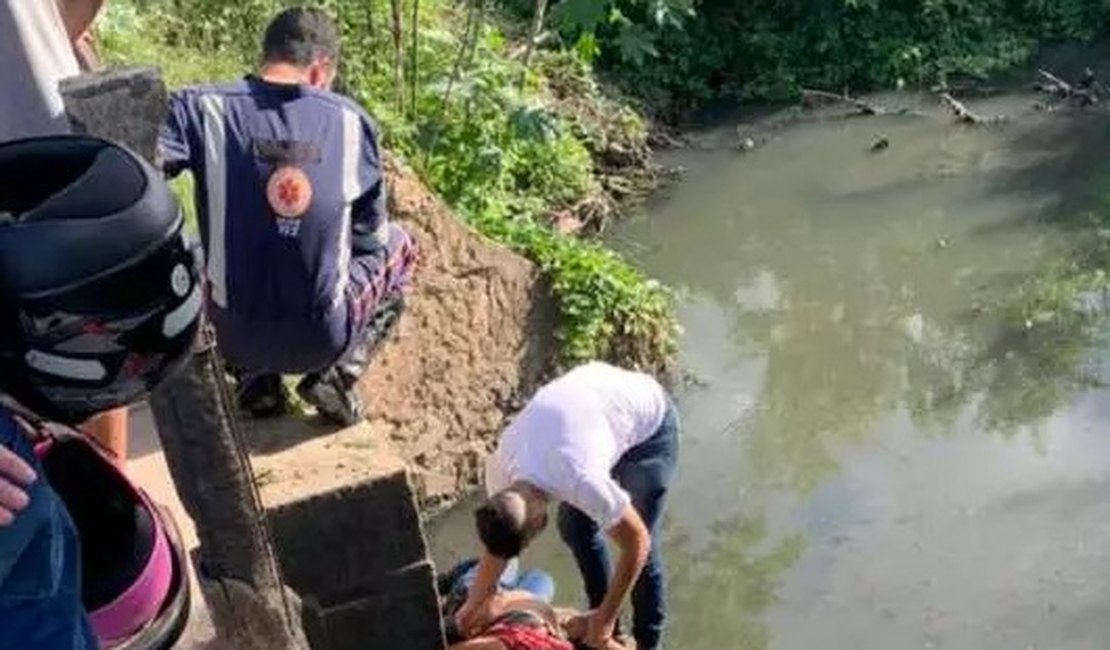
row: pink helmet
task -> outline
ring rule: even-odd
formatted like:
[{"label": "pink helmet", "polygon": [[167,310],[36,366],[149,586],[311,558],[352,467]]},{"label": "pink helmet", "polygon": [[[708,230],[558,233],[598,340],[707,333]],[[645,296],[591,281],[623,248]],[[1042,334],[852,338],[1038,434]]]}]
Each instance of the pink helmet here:
[{"label": "pink helmet", "polygon": [[65,504],[76,526],[81,544],[83,580],[82,597],[94,631],[104,650],[167,650],[173,647],[185,628],[190,610],[190,594],[186,552],[175,522],[168,511],[152,502],[144,492],[128,480],[105,455],[84,437],[74,434],[64,434],[39,445],[36,449],[51,485]]}]

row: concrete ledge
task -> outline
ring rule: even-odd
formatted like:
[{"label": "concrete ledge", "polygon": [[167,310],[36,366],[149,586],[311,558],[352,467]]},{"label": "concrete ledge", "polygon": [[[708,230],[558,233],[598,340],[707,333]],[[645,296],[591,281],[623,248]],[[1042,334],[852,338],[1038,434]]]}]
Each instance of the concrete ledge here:
[{"label": "concrete ledge", "polygon": [[255,453],[252,458],[286,583],[303,599],[303,625],[313,650],[337,650],[375,648],[405,648],[409,650],[441,650],[444,646],[435,580],[410,471],[383,433],[366,423],[334,433],[325,433],[307,421],[286,420],[254,425],[249,433],[253,447],[277,449],[268,453]]},{"label": "concrete ledge", "polygon": [[401,470],[384,477],[340,488],[332,492],[292,502],[267,512],[282,562],[286,582],[299,593],[311,595],[327,607],[351,595],[380,587],[381,576],[426,559],[428,552],[406,471]]},{"label": "concrete ledge", "polygon": [[397,452],[384,432],[366,423],[338,431],[331,431],[309,421],[287,418],[280,420],[244,423],[250,440],[252,465],[267,509],[279,508],[293,501],[299,501],[407,470],[408,464]]},{"label": "concrete ledge", "polygon": [[399,572],[384,577],[373,593],[353,598],[342,604],[323,608],[316,602],[307,602],[304,611],[305,629],[314,650],[364,650],[371,648],[417,650],[442,650],[446,644],[439,616],[438,598],[434,587],[435,573],[430,561],[422,561]]},{"label": "concrete ledge", "polygon": [[152,163],[157,147],[157,135],[164,121],[168,104],[167,91],[157,68],[151,67],[112,68],[65,79],[59,83],[59,90],[66,99],[66,113],[75,133],[93,133],[101,137],[126,144]]}]

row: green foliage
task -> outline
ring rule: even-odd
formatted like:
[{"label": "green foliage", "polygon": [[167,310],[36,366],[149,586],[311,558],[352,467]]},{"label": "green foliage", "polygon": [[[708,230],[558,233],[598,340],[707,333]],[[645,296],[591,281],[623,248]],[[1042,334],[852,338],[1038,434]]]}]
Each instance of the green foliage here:
[{"label": "green foliage", "polygon": [[655,368],[674,353],[674,328],[670,295],[659,283],[647,279],[613,252],[597,244],[573,239],[556,233],[527,217],[505,218],[497,216],[496,211],[485,211],[474,220],[475,226],[488,235],[532,257],[551,275],[554,293],[559,297],[563,321],[558,335],[564,347],[564,358],[569,361],[597,358],[619,360],[631,366]]},{"label": "green foliage", "polygon": [[1110,16],[1110,1],[1096,0],[754,0],[746,2],[696,2],[621,0],[613,2],[561,2],[564,11],[556,13],[555,25],[569,44],[586,38],[585,55],[611,72],[616,81],[658,107],[669,109],[676,115],[714,99],[787,98],[804,86],[839,90],[846,86],[861,91],[898,82],[932,84],[950,72],[980,74],[1024,60],[1036,42],[1048,39],[1086,39],[1096,34]]},{"label": "green foliage", "polygon": [[[411,65],[411,51],[404,54],[405,89],[395,87],[390,4],[385,0],[323,0],[319,3],[340,19],[344,37],[340,76],[346,91],[368,108],[382,127],[385,144],[408,161],[441,196],[482,233],[527,255],[549,273],[562,316],[559,328],[563,365],[598,357],[656,369],[666,366],[674,350],[675,322],[668,292],[597,243],[560,235],[544,225],[546,215],[575,205],[598,193],[593,154],[607,139],[639,138],[646,142],[644,123],[625,106],[604,99],[594,83],[576,77],[585,70],[574,56],[548,67],[563,76],[552,81],[540,69],[528,70],[510,54],[505,34],[491,22],[484,4],[457,4],[443,0],[421,1],[416,70]],[[257,58],[261,32],[273,14],[294,0],[117,0],[111,4],[101,33],[106,48],[114,61],[158,63],[172,85],[225,79],[244,73]],[[571,79],[583,85],[585,91],[572,112],[552,97],[548,87]],[[409,24],[404,25],[406,48],[412,42]],[[402,14],[411,21],[411,0]],[[536,59],[551,62],[546,53]]]}]

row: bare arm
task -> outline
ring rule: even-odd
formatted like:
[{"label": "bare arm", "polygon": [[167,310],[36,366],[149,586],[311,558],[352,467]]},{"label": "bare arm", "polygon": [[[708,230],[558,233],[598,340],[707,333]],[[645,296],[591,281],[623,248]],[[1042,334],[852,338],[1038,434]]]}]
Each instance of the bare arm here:
[{"label": "bare arm", "polygon": [[484,551],[480,558],[475,580],[469,591],[466,601],[456,614],[456,623],[464,635],[473,635],[486,621],[493,596],[497,593],[498,583],[507,564],[506,560],[491,555]]},{"label": "bare arm", "polygon": [[633,507],[628,505],[616,525],[609,529],[608,534],[618,547],[620,553],[609,589],[601,605],[595,610],[596,624],[610,632],[615,623],[621,606],[644,567],[650,550],[650,534],[642,519]]},{"label": "bare arm", "polygon": [[486,602],[497,592],[497,588],[500,577],[504,571],[507,563],[505,560],[498,558],[487,553],[483,553],[480,558],[476,576],[467,598],[476,602]]},{"label": "bare arm", "polygon": [[91,29],[93,23],[105,4],[106,0],[57,0],[59,9],[70,41],[75,42]]}]

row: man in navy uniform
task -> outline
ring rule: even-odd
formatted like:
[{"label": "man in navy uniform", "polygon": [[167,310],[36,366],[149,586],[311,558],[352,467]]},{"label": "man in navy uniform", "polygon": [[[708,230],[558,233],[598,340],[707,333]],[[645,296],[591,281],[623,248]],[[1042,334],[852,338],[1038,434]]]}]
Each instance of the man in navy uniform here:
[{"label": "man in navy uniform", "polygon": [[240,403],[257,416],[283,412],[286,400],[280,374],[306,374],[297,392],[327,418],[348,426],[362,419],[362,410],[354,386],[368,363],[369,348],[381,337],[385,315],[398,314],[402,289],[408,282],[415,254],[413,243],[403,230],[387,221],[384,183],[376,127],[365,111],[352,100],[330,91],[336,76],[340,37],[335,23],[321,9],[293,8],[280,13],[266,29],[260,73],[232,83],[189,88],[172,94],[170,114],[160,136],[164,170],[172,177],[188,169],[196,178],[196,200],[207,257],[207,312],[216,329],[222,353],[240,377]]}]

